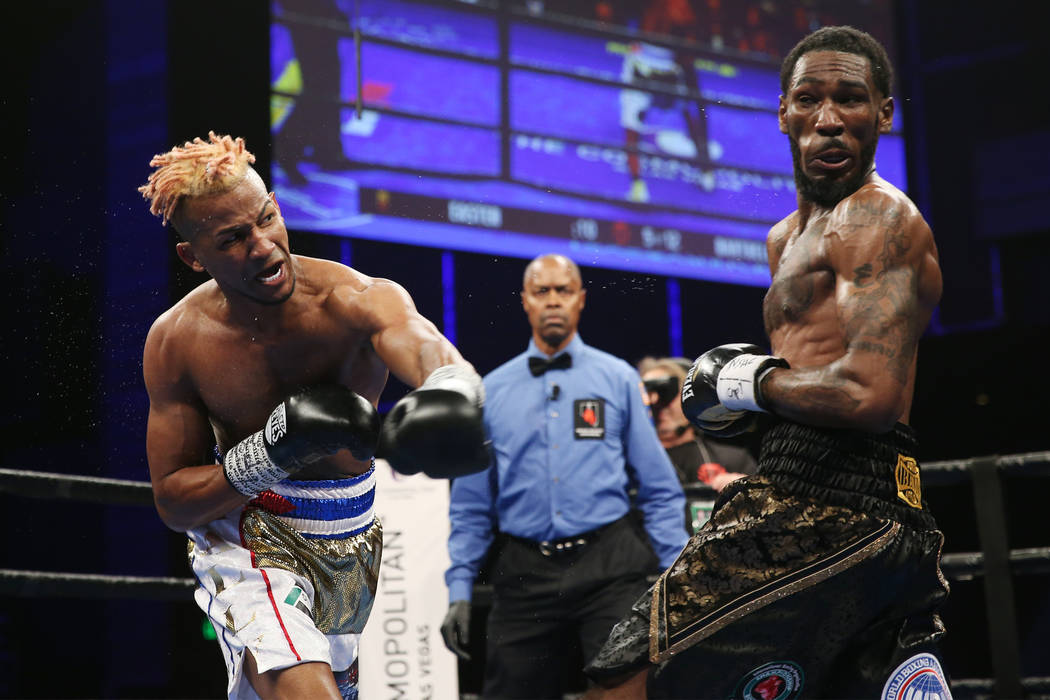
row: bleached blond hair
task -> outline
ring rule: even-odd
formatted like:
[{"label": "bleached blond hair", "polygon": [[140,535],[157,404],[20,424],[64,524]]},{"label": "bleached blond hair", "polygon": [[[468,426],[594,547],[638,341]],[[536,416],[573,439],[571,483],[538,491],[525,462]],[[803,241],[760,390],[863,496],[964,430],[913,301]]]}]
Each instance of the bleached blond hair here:
[{"label": "bleached blond hair", "polygon": [[137,189],[150,204],[151,213],[161,217],[164,225],[170,221],[177,206],[184,197],[222,193],[234,187],[245,177],[251,164],[255,162],[255,156],[246,149],[243,137],[232,138],[228,135],[218,136],[210,130],[207,142],[198,137],[165,153],[155,155],[150,162],[151,167],[157,168],[149,177],[147,183]]}]

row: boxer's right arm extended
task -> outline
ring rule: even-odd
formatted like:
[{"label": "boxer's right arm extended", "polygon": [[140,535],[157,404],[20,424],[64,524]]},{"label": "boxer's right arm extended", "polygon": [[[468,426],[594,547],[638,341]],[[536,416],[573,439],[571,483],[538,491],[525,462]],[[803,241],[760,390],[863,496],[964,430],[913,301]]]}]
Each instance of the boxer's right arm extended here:
[{"label": "boxer's right arm extended", "polygon": [[412,387],[419,387],[398,402],[387,415],[382,429],[378,456],[386,458],[397,471],[407,474],[422,472],[436,478],[452,478],[480,471],[489,464],[489,450],[482,422],[484,395],[481,379],[473,368],[431,322],[419,314],[406,291],[388,280],[374,280],[363,293],[361,303],[346,306],[355,326],[370,329],[373,348],[393,374]]}]

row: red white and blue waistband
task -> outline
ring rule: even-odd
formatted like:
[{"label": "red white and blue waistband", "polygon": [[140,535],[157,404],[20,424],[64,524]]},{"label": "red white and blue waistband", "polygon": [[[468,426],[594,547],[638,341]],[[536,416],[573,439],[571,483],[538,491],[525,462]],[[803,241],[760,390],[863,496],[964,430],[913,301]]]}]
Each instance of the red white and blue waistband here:
[{"label": "red white and blue waistband", "polygon": [[284,480],[261,493],[248,504],[262,508],[274,514],[304,537],[310,539],[340,539],[362,533],[370,527],[375,519],[374,500],[376,479],[374,465],[364,474],[346,479],[306,481]]}]

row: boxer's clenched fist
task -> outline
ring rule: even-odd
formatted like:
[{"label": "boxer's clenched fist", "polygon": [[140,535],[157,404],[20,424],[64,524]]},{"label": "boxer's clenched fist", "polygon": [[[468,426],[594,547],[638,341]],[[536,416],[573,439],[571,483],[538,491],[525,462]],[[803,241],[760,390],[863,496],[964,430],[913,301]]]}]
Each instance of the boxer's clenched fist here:
[{"label": "boxer's clenched fist", "polygon": [[383,423],[377,455],[388,460],[395,470],[404,474],[423,472],[432,478],[452,478],[480,471],[489,465],[491,455],[482,420],[484,391],[481,379],[469,365],[448,365],[434,370],[421,387],[411,392],[395,404]]},{"label": "boxer's clenched fist", "polygon": [[374,406],[361,396],[339,385],[327,385],[303,389],[281,402],[270,414],[263,429],[247,437],[228,451],[223,461],[224,473],[232,486],[244,495],[255,495],[309,465],[342,449],[348,449],[357,460],[369,460],[374,454],[379,435],[380,421]]},{"label": "boxer's clenched fist", "polygon": [[724,437],[731,437],[747,431],[753,426],[756,412],[766,411],[761,394],[761,380],[767,372],[779,367],[789,368],[787,361],[781,358],[762,354],[762,350],[754,345],[740,343],[719,346],[699,356],[690,369],[683,383],[681,398],[683,412],[686,418],[708,434]]}]

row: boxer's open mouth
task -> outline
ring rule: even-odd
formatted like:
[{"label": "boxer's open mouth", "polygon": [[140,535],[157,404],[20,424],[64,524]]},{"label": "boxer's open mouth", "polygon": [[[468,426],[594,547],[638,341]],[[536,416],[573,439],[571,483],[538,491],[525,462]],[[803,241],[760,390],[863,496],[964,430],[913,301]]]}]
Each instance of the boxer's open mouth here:
[{"label": "boxer's open mouth", "polygon": [[848,151],[839,149],[829,149],[815,156],[811,161],[811,166],[818,169],[829,171],[838,171],[847,168],[852,162],[852,156]]},{"label": "boxer's open mouth", "polygon": [[266,268],[256,275],[255,279],[260,282],[267,285],[274,284],[284,280],[284,262],[282,261]]}]

